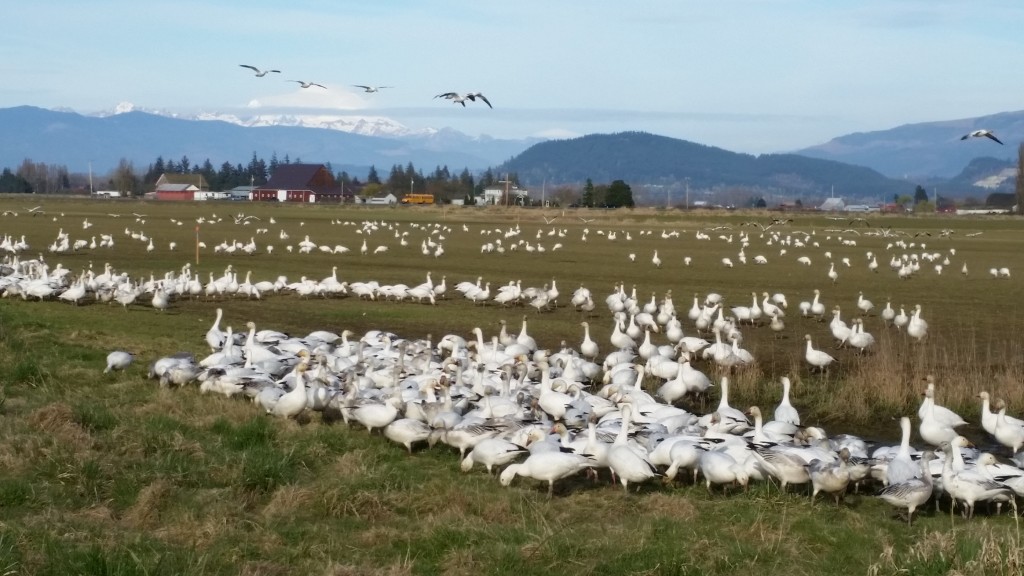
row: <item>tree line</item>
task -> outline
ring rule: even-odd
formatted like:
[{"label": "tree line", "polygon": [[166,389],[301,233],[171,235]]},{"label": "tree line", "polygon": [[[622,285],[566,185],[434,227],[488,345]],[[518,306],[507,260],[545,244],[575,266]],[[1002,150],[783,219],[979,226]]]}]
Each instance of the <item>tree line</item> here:
[{"label": "tree line", "polygon": [[[197,164],[186,156],[176,160],[159,156],[143,170],[137,170],[132,161],[122,158],[116,167],[103,176],[70,173],[65,165],[37,163],[27,158],[14,170],[5,167],[0,175],[0,193],[64,194],[92,190],[115,190],[126,196],[139,195],[154,188],[163,174],[185,174],[202,176],[210,191],[227,191],[239,186],[260,186],[267,183],[278,166],[303,162],[298,158],[292,160],[287,154],[281,160],[274,153],[268,162],[254,152],[247,164],[224,162],[217,168],[208,158]],[[466,168],[456,172],[445,166],[437,166],[428,174],[409,162],[391,166],[385,178],[372,164],[362,179],[343,170],[335,173],[329,163],[325,164],[344,190],[365,198],[390,193],[400,198],[409,193],[431,193],[439,204],[461,199],[472,205],[485,189],[495,187],[512,189],[521,186],[516,172],[497,173],[490,168],[476,176]],[[583,190],[570,186],[554,187],[545,199],[549,205],[574,205],[590,207],[634,207],[633,194],[628,184],[621,180],[595,185],[589,177]],[[528,201],[530,205],[540,205],[542,201],[535,192]]]}]

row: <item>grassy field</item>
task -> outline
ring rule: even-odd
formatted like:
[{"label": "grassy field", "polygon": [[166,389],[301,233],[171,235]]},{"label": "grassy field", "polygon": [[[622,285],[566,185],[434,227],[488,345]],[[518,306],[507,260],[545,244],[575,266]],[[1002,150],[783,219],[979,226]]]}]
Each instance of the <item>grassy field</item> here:
[{"label": "grassy field", "polygon": [[[941,402],[976,422],[980,389],[1007,400],[1014,415],[1024,411],[1021,313],[1015,303],[1018,279],[991,279],[990,267],[1018,268],[1021,222],[1007,218],[874,217],[868,227],[803,214],[777,229],[784,234],[811,233],[818,246],[780,248],[747,221],[768,225],[769,213],[582,212],[415,208],[397,209],[45,200],[45,215],[29,216],[24,209],[40,202],[0,198],[0,209],[21,212],[0,219],[0,233],[24,237],[31,246],[21,257],[41,257],[76,272],[109,264],[136,277],[162,276],[190,262],[203,280],[229,266],[255,280],[329,276],[334,265],[341,280],[420,284],[429,270],[435,282],[483,279],[494,287],[517,280],[530,287],[556,281],[562,294],[554,311],[473,305],[452,290],[436,305],[268,294],[261,300],[176,300],[164,314],[138,303],[126,311],[117,305],[0,300],[0,427],[0,573],[35,574],[563,574],[851,574],[1015,574],[1021,572],[1019,534],[1012,518],[983,516],[970,522],[928,512],[911,528],[891,517],[886,505],[869,495],[849,495],[843,506],[809,506],[804,495],[755,486],[748,493],[708,495],[702,485],[646,485],[637,495],[581,478],[557,487],[554,500],[528,481],[504,490],[483,472],[459,473],[456,452],[440,446],[410,455],[384,438],[315,417],[296,423],[262,417],[250,403],[184,390],[162,390],[143,378],[149,360],[183,349],[205,355],[203,335],[221,306],[227,322],[302,334],[315,330],[389,330],[406,337],[469,335],[474,326],[496,335],[501,319],[517,331],[523,316],[541,347],[578,346],[585,318],[606,354],[612,321],[602,299],[621,281],[644,302],[671,291],[678,311],[688,310],[694,294],[721,293],[730,305],[749,304],[750,292],[784,292],[790,302],[783,339],[764,327],[742,329],[758,365],[735,376],[731,404],[775,407],[781,375],[794,377],[794,402],[807,422],[838,431],[894,438],[899,415],[915,413],[925,374],[936,375]],[[864,325],[880,342],[871,355],[832,349],[827,324],[800,318],[795,305],[817,289],[849,319],[861,290],[877,306]],[[877,314],[887,301],[910,308],[919,303],[930,326],[927,340],[917,344],[883,325]],[[901,280],[886,266],[892,254],[937,252],[951,260],[939,276],[927,261],[910,280]],[[62,229],[73,240],[111,234],[116,246],[59,254],[46,251]],[[828,375],[811,375],[803,359],[804,333],[839,359]],[[102,375],[105,354],[116,347],[138,352],[139,362],[125,373]],[[584,318],[567,304],[572,291],[583,284],[599,299],[593,317]],[[723,267],[721,257],[738,258],[740,233],[749,233],[748,259],[763,253],[769,264]],[[481,245],[500,238],[506,247],[521,239],[546,250],[481,254]],[[349,254],[287,252],[307,235],[318,244],[347,246]],[[255,255],[214,253],[216,243],[251,240],[259,246]],[[419,247],[429,237],[445,246],[441,257],[423,256]],[[205,217],[198,236],[206,245],[195,264],[196,217]],[[838,282],[830,281],[825,250],[838,265]],[[125,233],[142,232],[153,239],[154,250]],[[867,270],[867,250],[878,256],[879,273]],[[387,245],[387,253],[360,255],[363,239],[370,250]],[[259,216],[247,225],[234,223],[238,213]],[[906,232],[906,237],[867,236],[875,231]],[[655,249],[664,263],[659,269],[650,264]],[[813,259],[809,268],[795,262],[803,254]],[[901,240],[915,247],[887,246]]]}]

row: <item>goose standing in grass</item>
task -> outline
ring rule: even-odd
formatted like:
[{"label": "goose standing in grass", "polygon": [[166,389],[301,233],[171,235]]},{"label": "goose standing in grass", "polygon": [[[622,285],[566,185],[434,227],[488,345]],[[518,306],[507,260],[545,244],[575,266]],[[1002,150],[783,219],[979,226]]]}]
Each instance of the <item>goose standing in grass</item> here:
[{"label": "goose standing in grass", "polygon": [[646,454],[640,454],[642,449],[631,446],[627,443],[628,428],[631,422],[631,406],[627,404],[621,409],[622,417],[621,426],[617,436],[608,453],[608,465],[618,478],[624,489],[628,494],[628,483],[633,482],[638,484],[659,475],[656,469],[650,462]]},{"label": "goose standing in grass", "polygon": [[749,474],[744,466],[735,459],[729,452],[722,450],[708,450],[701,453],[698,467],[700,472],[704,476],[707,490],[711,494],[711,484],[726,486],[736,484],[746,488],[749,482]]},{"label": "goose standing in grass", "polygon": [[1019,420],[1013,418],[1018,422],[1013,422],[1006,415],[1006,403],[1001,399],[996,402],[996,407],[998,411],[993,436],[1003,445],[1011,449],[1011,452],[1014,456],[1024,445],[1024,426],[1019,425]]},{"label": "goose standing in grass", "polygon": [[923,340],[927,336],[928,324],[921,316],[921,307],[919,303],[918,305],[915,305],[915,310],[912,314],[907,325],[907,334],[915,339],[919,342]]},{"label": "goose standing in grass", "polygon": [[935,399],[936,386],[934,375],[927,375],[925,379],[927,385],[923,394],[923,399],[918,411],[918,416],[923,420],[930,407],[933,407],[932,411],[936,421],[954,428],[968,424],[963,418],[953,411],[943,406],[936,404]]},{"label": "goose standing in grass", "polygon": [[813,506],[816,495],[820,492],[833,495],[837,506],[842,498],[851,479],[850,471],[848,464],[850,457],[850,450],[844,447],[840,450],[838,461],[828,462],[815,459],[808,464],[808,472],[812,486],[811,505]]},{"label": "goose standing in grass", "polygon": [[432,429],[425,423],[421,421],[408,418],[400,418],[392,421],[383,428],[383,435],[389,439],[406,447],[409,454],[413,453],[412,446],[414,443],[428,441],[432,433]]},{"label": "goose standing in grass", "polygon": [[511,462],[523,454],[528,453],[528,449],[522,446],[501,438],[488,438],[477,444],[463,459],[460,466],[463,472],[469,472],[475,463],[481,463],[490,475],[495,466],[503,466]]},{"label": "goose standing in grass", "polygon": [[812,342],[811,334],[806,334],[805,337],[806,342],[805,359],[812,367],[825,372],[831,364],[836,360],[830,355],[826,352],[814,348]]},{"label": "goose standing in grass", "polygon": [[304,374],[307,368],[308,364],[304,361],[298,364],[294,371],[295,376],[292,390],[282,395],[278,399],[271,412],[273,415],[284,418],[295,418],[305,410],[308,402],[308,396],[306,391]]},{"label": "goose standing in grass", "polygon": [[571,476],[594,465],[594,461],[584,455],[569,452],[555,451],[545,451],[531,454],[527,459],[520,463],[509,464],[500,475],[500,485],[507,487],[517,475],[541,481],[546,481],[548,485],[548,498],[553,497],[553,486],[555,481]]},{"label": "goose standing in grass", "polygon": [[[990,435],[995,436],[995,432],[998,416],[996,412],[991,411],[990,396],[987,391],[982,391],[976,396],[982,400],[981,413],[981,424],[983,429]],[[1007,415],[1005,417],[1006,421],[1020,426],[1024,427],[1024,421]]]},{"label": "goose standing in grass", "polygon": [[132,364],[134,357],[134,353],[123,351],[113,351],[107,355],[106,362],[106,366],[103,372],[108,373],[115,370],[123,370]]},{"label": "goose standing in grass", "polygon": [[953,465],[953,451],[958,451],[960,447],[971,445],[962,436],[958,436],[952,440],[943,443],[941,449],[947,453],[943,464],[942,479],[942,490],[947,493],[953,501],[950,510],[951,519],[958,500],[964,505],[963,515],[968,519],[972,518],[976,502],[997,499],[1003,500],[1012,499],[1014,495],[1011,489],[995,481],[986,479],[984,475],[976,473],[973,468],[959,471],[955,471]]},{"label": "goose standing in grass", "polygon": [[790,401],[791,380],[788,377],[784,376],[780,378],[784,390],[779,405],[775,408],[774,415],[774,420],[800,426],[800,417],[797,411]]},{"label": "goose standing in grass", "polygon": [[930,468],[930,462],[934,457],[934,452],[928,451],[922,455],[920,462],[920,476],[903,482],[891,484],[878,493],[878,497],[896,508],[907,510],[908,527],[912,524],[913,515],[916,509],[923,505],[931,498],[933,491],[933,486]]},{"label": "goose standing in grass", "polygon": [[858,298],[857,305],[858,309],[860,309],[862,314],[866,315],[874,308],[874,304],[869,300],[865,299],[862,292],[860,292]]}]

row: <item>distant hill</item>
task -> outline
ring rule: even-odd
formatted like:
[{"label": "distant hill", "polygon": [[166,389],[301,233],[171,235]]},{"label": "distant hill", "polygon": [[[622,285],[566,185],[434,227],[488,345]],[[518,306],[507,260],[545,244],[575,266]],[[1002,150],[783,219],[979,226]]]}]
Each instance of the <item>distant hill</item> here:
[{"label": "distant hill", "polygon": [[913,193],[914,184],[888,178],[871,169],[835,161],[816,159],[794,154],[748,155],[682,140],[638,132],[626,132],[543,142],[532,146],[497,169],[516,173],[521,181],[535,186],[544,181],[550,184],[583,182],[588,178],[597,183],[621,179],[631,184],[674,184],[688,179],[691,187],[709,189],[734,186],[805,195],[828,195],[834,187],[837,194],[848,197],[891,198],[893,194]]},{"label": "distant hill", "polygon": [[[1016,161],[1017,147],[1024,139],[1024,110],[964,119],[903,125],[887,130],[850,134],[836,138],[826,143],[797,151],[801,155],[870,167],[890,177],[911,179],[950,178],[956,175],[975,158],[983,156]],[[976,129],[987,129],[993,131],[1005,145],[1001,146],[988,138],[971,138],[965,141],[959,139],[964,135]]]},{"label": "distant hill", "polygon": [[981,157],[973,160],[957,175],[949,180],[934,184],[938,188],[940,195],[953,198],[972,196],[979,199],[984,199],[988,194],[996,192],[1011,193],[1015,191],[1017,165],[1015,161],[1005,160],[989,157]]},{"label": "distant hill", "polygon": [[248,127],[217,120],[184,119],[137,111],[99,117],[22,106],[0,110],[0,123],[5,133],[0,141],[0,167],[16,168],[24,159],[67,166],[71,172],[84,172],[91,162],[93,170],[101,173],[117,166],[122,158],[132,161],[137,169],[143,169],[159,156],[177,161],[186,155],[194,165],[208,159],[217,166],[225,162],[246,164],[254,154],[268,161],[275,152],[279,158],[311,162],[330,162],[334,168],[365,171],[371,164],[385,171],[395,164],[412,164],[427,171],[443,164],[454,170],[482,168],[504,160],[526,147],[528,143],[484,138],[475,139],[444,129],[431,137],[417,136],[406,139],[367,136],[336,130],[295,126],[270,126]]}]

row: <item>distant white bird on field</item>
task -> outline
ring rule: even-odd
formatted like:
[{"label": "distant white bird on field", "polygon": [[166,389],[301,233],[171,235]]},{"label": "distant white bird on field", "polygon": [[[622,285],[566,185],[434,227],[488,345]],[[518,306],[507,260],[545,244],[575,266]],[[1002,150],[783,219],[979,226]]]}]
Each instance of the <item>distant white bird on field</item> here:
[{"label": "distant white bird on field", "polygon": [[108,373],[114,370],[123,370],[133,363],[134,357],[133,353],[122,351],[113,351],[107,355],[107,364],[103,372]]},{"label": "distant white bird on field", "polygon": [[990,139],[1002,145],[1003,143],[990,131],[986,129],[981,129],[970,132],[959,139],[966,140],[970,138],[985,137]]},{"label": "distant white bird on field", "polygon": [[460,104],[465,108],[465,100],[469,100],[475,102],[477,98],[478,98],[488,105],[489,109],[493,107],[487,98],[481,92],[471,93],[461,95],[455,92],[447,92],[435,96],[435,98],[443,98],[451,100],[455,103]]}]

